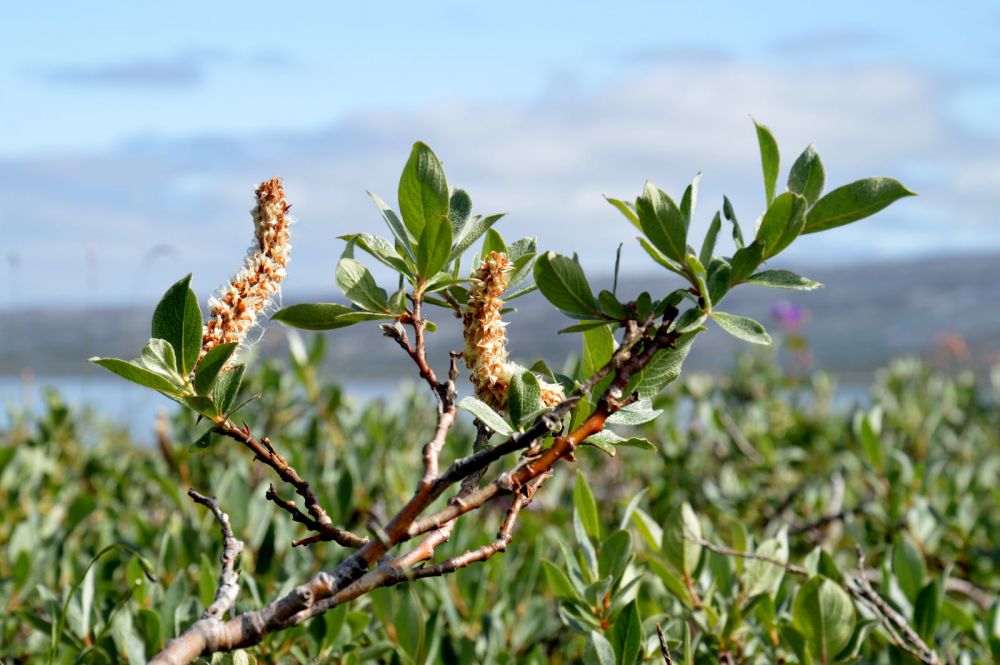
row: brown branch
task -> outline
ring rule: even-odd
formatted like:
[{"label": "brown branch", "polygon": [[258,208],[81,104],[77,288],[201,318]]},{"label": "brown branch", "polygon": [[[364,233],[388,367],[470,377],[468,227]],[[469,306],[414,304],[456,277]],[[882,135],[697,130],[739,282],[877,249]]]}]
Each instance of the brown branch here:
[{"label": "brown branch", "polygon": [[[936,653],[930,649],[904,618],[893,608],[874,590],[864,574],[849,577],[846,586],[851,595],[871,610],[892,637],[898,647],[926,665],[939,665],[940,661]],[[864,552],[858,545],[859,570],[864,571]]]},{"label": "brown branch", "polygon": [[219,524],[223,539],[223,548],[220,558],[222,569],[220,573],[217,591],[213,603],[206,608],[198,623],[208,622],[205,624],[218,623],[234,605],[239,591],[239,575],[235,570],[236,560],[244,548],[244,544],[234,536],[228,515],[222,511],[216,498],[204,496],[192,489],[188,489],[188,494],[194,501],[209,508]]},{"label": "brown branch", "polygon": [[[293,487],[298,495],[302,497],[315,525],[309,527],[319,532],[323,540],[331,540],[345,547],[356,548],[364,547],[368,540],[334,526],[332,520],[321,505],[317,496],[311,487],[285,459],[275,451],[267,437],[259,440],[253,436],[247,426],[240,428],[227,418],[215,423],[215,431],[238,441],[254,453],[254,458],[272,468],[281,480]],[[287,507],[279,503],[286,511]]]},{"label": "brown branch", "polygon": [[[153,662],[159,665],[187,663],[203,653],[235,649],[255,644],[266,634],[298,624],[323,610],[311,608],[330,607],[385,583],[396,574],[381,564],[369,573],[369,569],[383,558],[390,549],[413,537],[441,527],[499,495],[513,493],[519,497],[538,479],[549,474],[556,463],[569,456],[588,437],[602,430],[606,418],[636,397],[623,392],[630,378],[650,361],[656,352],[673,344],[678,335],[667,332],[669,321],[665,322],[651,338],[647,333],[653,321],[649,320],[641,324],[631,321],[622,344],[608,363],[585,381],[573,395],[562,402],[550,413],[538,418],[528,431],[492,448],[482,450],[452,464],[443,474],[435,475],[425,472],[411,498],[379,533],[379,537],[368,541],[332,571],[318,573],[310,580],[260,610],[243,614],[218,627],[211,636],[190,629],[169,644]],[[597,408],[582,425],[568,435],[556,438],[552,445],[535,457],[523,460],[511,471],[500,475],[494,482],[470,492],[468,497],[458,496],[445,508],[427,518],[419,519],[424,510],[451,485],[486,468],[493,461],[513,451],[528,448],[544,436],[561,429],[563,416],[578,402],[582,395],[613,371],[616,380],[600,397]],[[454,383],[450,380],[436,393],[440,396],[437,425],[433,436],[424,447],[425,461],[436,458],[456,417]],[[263,460],[280,459],[276,469],[288,476],[290,467],[272,450],[264,450],[245,428],[241,430],[233,426],[234,432],[227,434],[247,445]],[[305,497],[308,510],[315,516],[318,503]],[[484,550],[466,554],[473,560],[488,553]],[[467,558],[457,557],[447,565],[460,566]],[[423,357],[419,344],[414,351],[419,358]],[[451,375],[458,372],[453,358]],[[675,316],[674,310],[665,319]]]},{"label": "brown branch", "polygon": [[656,623],[656,630],[662,655],[666,665],[673,665],[673,661],[671,655],[664,633],[660,624]]}]

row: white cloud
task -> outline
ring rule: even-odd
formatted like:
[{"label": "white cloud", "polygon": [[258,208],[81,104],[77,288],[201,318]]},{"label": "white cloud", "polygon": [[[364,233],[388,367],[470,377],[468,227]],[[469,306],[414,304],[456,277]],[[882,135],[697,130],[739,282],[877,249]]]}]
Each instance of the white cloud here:
[{"label": "white cloud", "polygon": [[[334,237],[357,229],[382,233],[381,222],[364,193],[367,188],[394,202],[396,179],[413,140],[427,140],[443,159],[452,184],[469,190],[479,212],[510,211],[500,229],[511,238],[534,232],[544,247],[568,253],[576,248],[595,271],[610,269],[616,244],[634,237],[633,229],[600,196],[634,197],[647,177],[677,197],[696,170],[704,172],[696,229],[702,229],[727,192],[746,227],[759,214],[763,196],[751,115],[772,127],[783,150],[785,169],[808,142],[816,143],[833,185],[869,175],[896,175],[923,195],[884,212],[878,220],[803,241],[793,260],[835,262],[946,251],[998,249],[1000,238],[992,213],[1000,204],[1000,143],[959,131],[945,108],[946,87],[929,75],[906,68],[826,69],[772,69],[712,57],[639,67],[627,78],[592,91],[545,95],[533,105],[449,105],[413,111],[365,113],[313,133],[136,144],[106,155],[0,162],[0,194],[7,203],[2,219],[9,252],[21,256],[23,302],[62,300],[79,295],[84,245],[94,245],[101,264],[101,292],[88,296],[102,301],[136,297],[136,285],[126,282],[141,269],[144,252],[157,245],[176,247],[177,258],[152,264],[142,282],[143,298],[153,298],[182,271],[193,270],[200,289],[213,287],[238,265],[248,236],[253,183],[275,174],[284,176],[296,217],[294,261],[288,286],[300,291],[331,288],[333,267],[342,245]],[[626,270],[640,273],[650,266],[634,243],[626,244]]]}]

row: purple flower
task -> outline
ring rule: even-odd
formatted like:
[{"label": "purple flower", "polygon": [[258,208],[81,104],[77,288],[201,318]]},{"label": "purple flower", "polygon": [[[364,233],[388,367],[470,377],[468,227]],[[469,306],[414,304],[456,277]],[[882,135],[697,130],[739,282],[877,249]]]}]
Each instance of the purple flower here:
[{"label": "purple flower", "polygon": [[788,331],[797,329],[803,324],[806,318],[806,311],[787,300],[780,300],[773,305],[771,309],[771,315],[781,328]]}]

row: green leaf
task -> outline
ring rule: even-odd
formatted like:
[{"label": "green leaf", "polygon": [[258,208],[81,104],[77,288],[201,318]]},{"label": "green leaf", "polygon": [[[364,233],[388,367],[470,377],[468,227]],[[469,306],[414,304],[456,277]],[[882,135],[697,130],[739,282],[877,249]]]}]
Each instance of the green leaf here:
[{"label": "green leaf", "polygon": [[902,534],[897,538],[892,557],[892,568],[900,587],[910,601],[914,602],[923,585],[923,581],[927,574],[927,570],[924,558],[917,546],[908,535]]},{"label": "green leaf", "polygon": [[364,321],[394,319],[394,315],[365,312],[361,312],[350,307],[338,304],[326,303],[294,305],[280,309],[271,316],[272,320],[278,321],[290,326],[301,329],[318,331],[331,330],[349,326]]},{"label": "green leaf", "polygon": [[183,397],[183,403],[196,412],[208,418],[213,420],[219,416],[220,412],[216,405],[211,398],[199,395],[187,395]]},{"label": "green leaf", "polygon": [[618,447],[628,447],[637,448],[645,450],[656,450],[656,446],[646,439],[634,437],[624,438],[609,430],[605,429],[589,437],[583,442],[607,451],[609,448],[614,456],[614,449]]},{"label": "green leaf", "polygon": [[825,172],[821,161],[813,145],[809,145],[797,159],[791,168],[788,179],[787,186],[789,191],[799,194],[806,199],[810,208],[820,198],[825,184]]},{"label": "green leaf", "polygon": [[717,211],[710,225],[703,242],[699,257],[702,264],[709,265],[713,257],[718,234],[720,232],[722,223],[720,213]]},{"label": "green leaf", "polygon": [[214,428],[209,428],[196,439],[188,448],[188,453],[195,453],[208,448],[212,445],[214,439],[216,438]]},{"label": "green leaf", "polygon": [[692,307],[683,312],[676,320],[675,324],[677,333],[684,333],[689,332],[699,327],[707,319],[707,313],[699,307]]},{"label": "green leaf", "polygon": [[390,241],[382,237],[365,233],[338,236],[343,240],[356,245],[383,264],[406,275],[411,275],[412,270],[403,256],[399,254]]},{"label": "green leaf", "polygon": [[853,631],[855,620],[855,610],[849,595],[837,583],[820,576],[812,578],[797,591],[792,608],[792,617],[794,626],[804,637],[811,653],[820,663],[834,663],[834,657],[849,643]]},{"label": "green leaf", "polygon": [[687,253],[686,248],[687,223],[682,212],[668,195],[648,181],[642,196],[637,199],[636,208],[642,231],[657,249],[667,256],[682,263]]},{"label": "green leaf", "polygon": [[[417,141],[413,147],[400,179],[398,191],[399,205],[404,224],[414,238],[420,238],[429,219],[447,220],[449,212],[449,190],[443,168],[438,158],[426,144]],[[448,222],[449,231],[452,225]]]},{"label": "green leaf", "polygon": [[636,600],[632,600],[622,611],[618,616],[612,628],[611,637],[617,660],[620,665],[636,665],[640,660],[642,653],[642,643],[643,639],[642,624]]},{"label": "green leaf", "polygon": [[576,318],[597,318],[599,313],[596,301],[582,269],[576,262],[569,258],[552,252],[548,252],[539,256],[534,266],[534,277],[536,285],[548,301],[566,315]]},{"label": "green leaf", "polygon": [[596,501],[583,474],[578,472],[576,478],[573,491],[574,506],[588,536],[592,539],[597,540],[601,539],[601,530]]},{"label": "green leaf", "polygon": [[616,664],[614,651],[610,643],[599,633],[595,631],[591,631],[588,638],[585,649],[583,659],[584,665],[614,665]]},{"label": "green leaf", "polygon": [[545,406],[541,399],[541,389],[537,377],[529,371],[523,369],[515,372],[511,379],[508,390],[508,405],[510,417],[515,426],[519,428],[525,423],[529,416],[533,416]]},{"label": "green leaf", "polygon": [[453,237],[458,237],[471,216],[472,203],[471,198],[468,193],[461,189],[455,189],[451,192],[449,207],[449,220],[452,226]]},{"label": "green leaf", "polygon": [[731,286],[741,283],[757,270],[761,263],[764,250],[763,244],[756,241],[736,251],[732,259],[731,264]]},{"label": "green leaf", "polygon": [[875,177],[856,181],[833,190],[818,200],[808,213],[804,234],[823,231],[851,223],[874,214],[901,198],[916,195],[893,178]]},{"label": "green leaf", "polygon": [[589,331],[596,328],[607,327],[608,324],[606,320],[602,319],[601,320],[585,321],[562,329],[557,332],[557,334],[564,334]]},{"label": "green leaf", "polygon": [[447,218],[442,216],[429,218],[424,225],[417,248],[417,271],[419,276],[425,279],[433,275],[443,268],[448,261],[451,250],[452,240],[452,227]]},{"label": "green leaf", "polygon": [[728,292],[730,288],[732,272],[730,264],[724,259],[715,256],[709,264],[708,271],[707,285],[713,306],[718,304]]},{"label": "green leaf", "polygon": [[461,233],[454,238],[454,246],[448,260],[451,261],[458,257],[465,251],[501,218],[506,214],[501,213],[482,218],[477,216],[464,226]]},{"label": "green leaf", "polygon": [[645,423],[653,420],[664,412],[660,409],[653,409],[651,400],[647,397],[630,404],[624,407],[606,419],[606,424],[619,424],[633,426]]},{"label": "green leaf", "polygon": [[679,207],[688,228],[693,215],[697,198],[698,188],[702,175],[701,171],[694,176],[691,184],[686,188],[681,200]]},{"label": "green leaf", "polygon": [[723,214],[727,220],[731,222],[733,226],[732,232],[732,236],[737,249],[742,249],[744,246],[744,239],[732,205],[728,197],[724,196],[723,203]]},{"label": "green leaf", "polygon": [[604,198],[624,215],[637,229],[642,230],[641,225],[633,204],[628,202],[606,196]]},{"label": "green leaf", "polygon": [[648,365],[639,372],[637,377],[633,378],[626,390],[626,394],[637,391],[641,397],[651,397],[657,394],[661,389],[680,375],[682,365],[689,352],[694,339],[705,328],[699,328],[684,334],[675,342],[674,347],[657,352],[653,357]]},{"label": "green leaf", "polygon": [[771,338],[764,327],[758,322],[750,318],[719,311],[714,311],[711,315],[723,330],[740,339],[751,343],[765,345],[771,344]]},{"label": "green leaf", "polygon": [[616,450],[613,444],[609,442],[607,436],[601,436],[603,432],[598,433],[590,436],[582,442],[585,445],[592,446],[613,458],[616,454]]},{"label": "green leaf", "polygon": [[917,631],[923,639],[929,643],[933,643],[933,638],[935,633],[944,596],[943,589],[943,583],[941,578],[935,578],[919,591],[914,604],[914,624]]},{"label": "green leaf", "polygon": [[[764,593],[773,596],[777,591],[785,570],[781,566],[759,559],[752,559],[746,564],[744,575],[744,586],[748,598]],[[785,563],[788,562],[789,551],[787,532],[783,529],[777,537],[766,540],[757,547],[756,554],[769,557]]]},{"label": "green leaf", "polygon": [[685,276],[682,265],[678,262],[664,255],[657,249],[645,237],[638,237],[637,240],[650,257],[656,262],[670,271],[682,276]]},{"label": "green leaf", "polygon": [[702,540],[702,532],[700,523],[692,508],[686,501],[679,506],[675,507],[668,516],[664,525],[661,549],[665,556],[668,563],[678,572],[686,577],[690,577],[697,567],[701,555],[702,547],[697,541]]},{"label": "green leaf", "polygon": [[220,374],[212,390],[212,400],[220,413],[224,415],[228,415],[238,393],[245,371],[245,364],[237,364],[228,370]]},{"label": "green leaf", "polygon": [[134,383],[168,393],[178,393],[178,387],[161,375],[131,362],[115,358],[105,358],[93,357],[90,361]]},{"label": "green leaf", "polygon": [[144,368],[161,375],[175,385],[183,385],[184,379],[177,373],[177,365],[175,352],[173,346],[165,340],[152,338],[142,350],[138,362]]},{"label": "green leaf", "polygon": [[564,571],[549,560],[542,559],[542,564],[543,570],[550,589],[555,593],[557,597],[568,599],[583,600]]},{"label": "green leaf", "polygon": [[775,256],[788,246],[801,233],[805,223],[805,217],[807,206],[806,200],[800,195],[790,192],[786,192],[775,199],[764,214],[756,236],[757,242],[763,245],[762,258],[766,259]]},{"label": "green leaf", "polygon": [[363,264],[352,258],[342,258],[338,263],[336,270],[336,282],[347,298],[364,310],[375,312],[385,312],[388,307],[388,297],[385,291],[378,287],[372,275]]},{"label": "green leaf", "polygon": [[611,588],[616,589],[622,578],[628,565],[634,558],[632,535],[627,530],[616,530],[601,543],[598,558],[598,569],[600,578],[611,578]]},{"label": "green leaf", "polygon": [[767,206],[770,206],[775,197],[776,185],[778,176],[780,159],[778,145],[770,129],[754,120],[757,135],[760,149],[761,161],[764,179]]},{"label": "green leaf", "polygon": [[151,338],[167,340],[175,350],[178,372],[183,376],[187,376],[194,367],[200,353],[202,336],[202,315],[196,296],[189,286],[191,275],[189,274],[170,287],[163,296],[154,311],[151,327]]},{"label": "green leaf", "polygon": [[386,202],[372,192],[368,191],[369,196],[380,212],[390,231],[398,244],[407,254],[411,260],[415,260],[415,252],[413,246],[417,236],[412,234]]},{"label": "green leaf", "polygon": [[490,255],[491,251],[504,254],[508,254],[508,248],[501,235],[494,228],[490,228],[485,234],[481,252],[481,256],[485,258]]},{"label": "green leaf", "polygon": [[239,344],[232,342],[218,345],[208,351],[198,364],[195,372],[194,383],[195,391],[200,395],[207,395],[211,389],[217,377]]},{"label": "green leaf", "polygon": [[806,278],[786,270],[767,270],[751,275],[746,281],[746,283],[760,286],[805,291],[809,291],[821,288],[823,284]]},{"label": "green leaf", "polygon": [[464,398],[457,404],[458,408],[468,412],[499,435],[508,437],[512,435],[514,431],[501,415],[492,409],[489,405],[474,397],[470,396]]},{"label": "green leaf", "polygon": [[629,314],[624,305],[619,301],[611,291],[603,290],[598,295],[598,305],[602,313],[610,319],[621,321],[626,320]]}]

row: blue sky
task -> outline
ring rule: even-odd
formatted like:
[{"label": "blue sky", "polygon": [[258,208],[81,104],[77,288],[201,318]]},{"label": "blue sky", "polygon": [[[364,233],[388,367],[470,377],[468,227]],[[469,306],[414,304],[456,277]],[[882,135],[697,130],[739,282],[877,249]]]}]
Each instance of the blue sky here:
[{"label": "blue sky", "polygon": [[[352,231],[382,232],[366,188],[393,202],[397,175],[414,140],[428,140],[444,161],[451,183],[469,190],[479,212],[510,211],[500,230],[512,238],[535,232],[544,248],[574,251],[597,270],[610,269],[614,245],[633,236],[600,195],[632,197],[647,177],[677,195],[694,173],[702,170],[701,227],[728,192],[746,223],[758,215],[763,202],[750,114],[771,126],[781,145],[786,167],[809,142],[816,143],[834,185],[868,175],[895,175],[922,195],[902,202],[874,221],[801,243],[787,260],[800,265],[1000,250],[1000,7],[994,2],[911,2],[766,3],[568,2],[483,4],[451,2],[393,3],[108,3],[21,3],[5,10],[0,63],[0,182],[3,271],[12,285],[0,308],[150,301],[178,276],[194,270],[196,288],[206,295],[238,266],[247,243],[253,184],[275,174],[284,176],[298,222],[288,292],[332,293],[332,270],[342,245],[335,236]],[[626,246],[626,270],[637,273],[652,269],[632,243]]]}]

